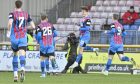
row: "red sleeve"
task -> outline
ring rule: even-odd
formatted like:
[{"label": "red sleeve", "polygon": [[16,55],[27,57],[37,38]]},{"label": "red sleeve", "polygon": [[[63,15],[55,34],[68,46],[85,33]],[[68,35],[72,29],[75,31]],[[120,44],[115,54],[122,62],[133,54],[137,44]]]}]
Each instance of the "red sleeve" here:
[{"label": "red sleeve", "polygon": [[125,19],[125,21],[128,17],[128,12],[125,12],[123,16],[122,15],[122,19]]}]

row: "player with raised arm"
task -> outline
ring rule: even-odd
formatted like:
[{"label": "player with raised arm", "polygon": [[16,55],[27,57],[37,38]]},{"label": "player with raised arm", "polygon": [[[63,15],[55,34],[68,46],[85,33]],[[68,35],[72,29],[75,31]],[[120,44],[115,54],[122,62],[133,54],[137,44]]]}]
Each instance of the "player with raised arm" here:
[{"label": "player with raised arm", "polygon": [[54,51],[55,53],[54,37],[58,36],[57,35],[57,33],[55,29],[52,24],[48,22],[48,20],[47,15],[43,14],[41,16],[41,23],[37,26],[36,31],[36,39],[40,46],[40,59],[41,73],[41,77],[46,77],[45,67],[46,67],[46,71],[49,71],[49,59],[50,59],[52,66],[52,67],[54,71],[57,67],[56,62],[54,55],[55,57]]},{"label": "player with raised arm", "polygon": [[27,45],[27,23],[30,23],[33,28],[35,28],[35,26],[29,14],[21,9],[22,5],[22,1],[18,0],[15,3],[16,8],[15,9],[14,11],[9,14],[8,29],[7,33],[7,37],[10,37],[11,44],[11,48],[12,48],[14,54],[12,63],[13,67],[14,77],[14,82],[17,82],[18,80],[18,54],[19,56],[21,73],[20,74],[20,81],[23,82],[25,78],[25,66],[26,62],[25,58]]},{"label": "player with raised arm", "polygon": [[111,30],[109,31],[104,32],[111,36],[110,45],[109,51],[108,54],[108,60],[106,64],[106,66],[102,71],[102,72],[104,75],[108,75],[108,73],[110,66],[111,66],[113,57],[116,52],[117,54],[118,55],[120,60],[123,61],[129,61],[133,63],[135,66],[136,64],[133,58],[130,58],[126,56],[124,56],[124,54],[123,50],[124,52],[123,47],[123,38],[124,38],[126,34],[125,30],[122,25],[118,22],[119,16],[120,15],[114,14],[113,15],[113,23],[111,25]]},{"label": "player with raised arm", "polygon": [[74,68],[78,66],[79,63],[82,58],[83,50],[85,46],[86,48],[86,45],[89,41],[90,40],[90,36],[91,22],[90,17],[88,15],[88,8],[86,7],[82,7],[82,13],[83,17],[80,21],[80,30],[79,28],[80,32],[80,36],[79,49],[78,55],[76,59],[76,60],[73,65],[70,66],[70,68]]}]

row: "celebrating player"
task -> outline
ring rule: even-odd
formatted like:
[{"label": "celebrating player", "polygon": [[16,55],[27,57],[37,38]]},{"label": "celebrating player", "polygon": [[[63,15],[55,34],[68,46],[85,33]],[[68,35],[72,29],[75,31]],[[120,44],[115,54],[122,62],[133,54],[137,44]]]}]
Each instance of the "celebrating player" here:
[{"label": "celebrating player", "polygon": [[40,45],[40,58],[41,72],[42,72],[41,77],[45,77],[46,75],[45,70],[45,66],[47,71],[49,70],[49,59],[50,59],[52,66],[52,67],[55,71],[56,67],[56,61],[54,55],[55,48],[54,41],[54,37],[58,36],[57,35],[57,33],[55,29],[52,24],[48,22],[48,20],[47,15],[43,14],[41,16],[41,23],[37,26],[36,33],[36,38],[38,42]]},{"label": "celebrating player", "polygon": [[16,8],[13,12],[9,14],[8,29],[7,33],[7,37],[10,37],[11,45],[12,49],[14,54],[12,64],[13,64],[14,78],[14,82],[17,82],[18,80],[18,52],[19,54],[20,57],[19,57],[21,69],[20,80],[22,83],[25,77],[25,62],[26,64],[25,57],[26,53],[27,41],[27,37],[26,30],[27,32],[27,27],[26,27],[28,22],[30,22],[31,25],[34,29],[35,27],[35,26],[29,14],[21,9],[22,5],[22,2],[19,0],[17,0],[15,3]]},{"label": "celebrating player", "polygon": [[135,60],[134,62],[133,58],[128,58],[128,57],[123,55],[124,51],[123,53],[123,38],[126,34],[126,33],[122,25],[118,22],[119,16],[120,15],[114,14],[113,15],[113,20],[114,20],[112,24],[111,25],[111,30],[108,32],[104,32],[110,35],[111,37],[110,46],[108,54],[109,54],[107,63],[105,69],[102,70],[102,72],[104,75],[108,75],[108,73],[110,66],[111,66],[113,57],[115,53],[117,53],[119,57],[120,60],[123,61],[129,61],[133,63],[135,65],[136,65]]},{"label": "celebrating player", "polygon": [[82,7],[82,11],[83,17],[80,21],[80,27],[82,27],[78,30],[80,30],[80,36],[79,49],[78,55],[76,59],[76,60],[72,66],[70,66],[70,68],[74,68],[78,66],[78,64],[82,58],[83,50],[86,45],[89,41],[90,39],[90,35],[91,21],[89,16],[88,15],[88,8],[86,7]]}]

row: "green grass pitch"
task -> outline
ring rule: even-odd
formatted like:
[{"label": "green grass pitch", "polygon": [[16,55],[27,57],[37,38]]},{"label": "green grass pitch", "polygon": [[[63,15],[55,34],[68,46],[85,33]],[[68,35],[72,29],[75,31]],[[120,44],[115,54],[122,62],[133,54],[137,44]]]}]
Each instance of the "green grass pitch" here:
[{"label": "green grass pitch", "polygon": [[12,72],[0,72],[0,84],[140,84],[140,75],[136,75],[122,74],[109,74],[109,76],[105,76],[101,74],[89,73],[91,74],[68,74],[56,76],[48,76],[45,78],[40,78],[40,73],[26,73],[26,79],[23,83],[17,82],[19,83],[14,83],[13,80],[13,76]]}]

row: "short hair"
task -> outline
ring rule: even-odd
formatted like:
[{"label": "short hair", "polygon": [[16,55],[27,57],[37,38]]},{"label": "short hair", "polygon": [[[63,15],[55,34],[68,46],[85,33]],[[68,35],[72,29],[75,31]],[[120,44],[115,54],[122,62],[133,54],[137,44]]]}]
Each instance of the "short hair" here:
[{"label": "short hair", "polygon": [[115,20],[119,20],[119,15],[117,14],[113,14],[113,19]]},{"label": "short hair", "polygon": [[42,12],[41,16],[41,20],[44,20],[48,18],[47,14],[43,14]]},{"label": "short hair", "polygon": [[16,8],[21,8],[22,6],[22,1],[18,0],[15,2],[15,3]]},{"label": "short hair", "polygon": [[88,7],[84,6],[81,6],[81,9],[86,11],[87,13],[89,11]]}]

